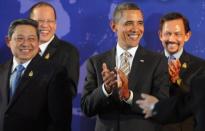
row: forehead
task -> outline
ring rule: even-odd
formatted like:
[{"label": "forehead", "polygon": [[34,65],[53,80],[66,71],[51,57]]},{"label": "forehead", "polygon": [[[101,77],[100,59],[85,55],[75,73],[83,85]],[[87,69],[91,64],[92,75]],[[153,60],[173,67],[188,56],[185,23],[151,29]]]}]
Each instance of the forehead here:
[{"label": "forehead", "polygon": [[182,19],[178,19],[174,20],[166,21],[163,26],[162,30],[164,31],[168,30],[173,31],[180,31],[185,30],[184,24]]},{"label": "forehead", "polygon": [[20,35],[27,36],[32,35],[37,36],[36,30],[33,26],[29,25],[17,25],[14,31],[13,35]]},{"label": "forehead", "polygon": [[37,17],[37,18],[41,17],[46,18],[47,17],[54,18],[55,16],[55,14],[53,8],[49,7],[51,6],[42,5],[42,6],[37,7],[33,10],[32,17]]},{"label": "forehead", "polygon": [[143,21],[143,16],[141,11],[139,10],[123,10],[121,13],[121,19],[128,20],[139,21]]}]

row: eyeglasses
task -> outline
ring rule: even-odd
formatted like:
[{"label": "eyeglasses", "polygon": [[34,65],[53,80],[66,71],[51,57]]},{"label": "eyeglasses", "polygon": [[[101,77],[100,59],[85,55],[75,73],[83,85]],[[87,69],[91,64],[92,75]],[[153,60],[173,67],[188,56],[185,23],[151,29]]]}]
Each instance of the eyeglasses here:
[{"label": "eyeglasses", "polygon": [[36,42],[37,41],[37,37],[27,37],[29,38],[21,37],[15,37],[14,40],[18,43],[22,43],[26,41],[30,43]]},{"label": "eyeglasses", "polygon": [[36,21],[40,24],[44,24],[44,23],[48,24],[52,24],[55,23],[55,20],[38,20]]}]

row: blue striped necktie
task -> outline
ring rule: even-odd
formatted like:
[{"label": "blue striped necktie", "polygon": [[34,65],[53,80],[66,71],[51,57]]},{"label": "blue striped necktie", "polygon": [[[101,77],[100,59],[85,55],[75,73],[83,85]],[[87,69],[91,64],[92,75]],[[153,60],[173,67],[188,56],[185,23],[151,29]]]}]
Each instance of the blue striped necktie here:
[{"label": "blue striped necktie", "polygon": [[23,65],[19,64],[21,65],[19,65],[15,68],[14,77],[12,78],[14,78],[11,84],[10,95],[11,98],[15,92],[16,89],[21,79],[21,76],[24,69],[25,69]]}]

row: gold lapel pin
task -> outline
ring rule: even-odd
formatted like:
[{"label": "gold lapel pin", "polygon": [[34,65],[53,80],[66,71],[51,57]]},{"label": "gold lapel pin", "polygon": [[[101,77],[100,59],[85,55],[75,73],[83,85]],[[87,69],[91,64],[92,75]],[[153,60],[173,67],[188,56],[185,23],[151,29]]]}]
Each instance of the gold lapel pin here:
[{"label": "gold lapel pin", "polygon": [[33,71],[30,71],[29,73],[29,77],[32,77],[33,75]]},{"label": "gold lapel pin", "polygon": [[49,59],[50,55],[49,53],[47,54],[46,54],[44,58],[47,59]]},{"label": "gold lapel pin", "polygon": [[187,67],[187,63],[183,63],[182,66],[182,68],[186,69]]}]

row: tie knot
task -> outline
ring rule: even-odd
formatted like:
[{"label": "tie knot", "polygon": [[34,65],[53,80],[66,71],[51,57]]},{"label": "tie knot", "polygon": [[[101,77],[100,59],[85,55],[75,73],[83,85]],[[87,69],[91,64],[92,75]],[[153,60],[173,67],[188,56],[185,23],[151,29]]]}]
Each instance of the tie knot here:
[{"label": "tie knot", "polygon": [[22,66],[21,64],[16,67],[17,72],[21,72],[25,69],[23,65]]},{"label": "tie knot", "polygon": [[175,56],[171,55],[167,58],[170,60],[176,60]]},{"label": "tie knot", "polygon": [[131,55],[128,51],[124,51],[126,52],[123,52],[121,56],[123,57],[127,57],[127,58],[131,57]]}]

